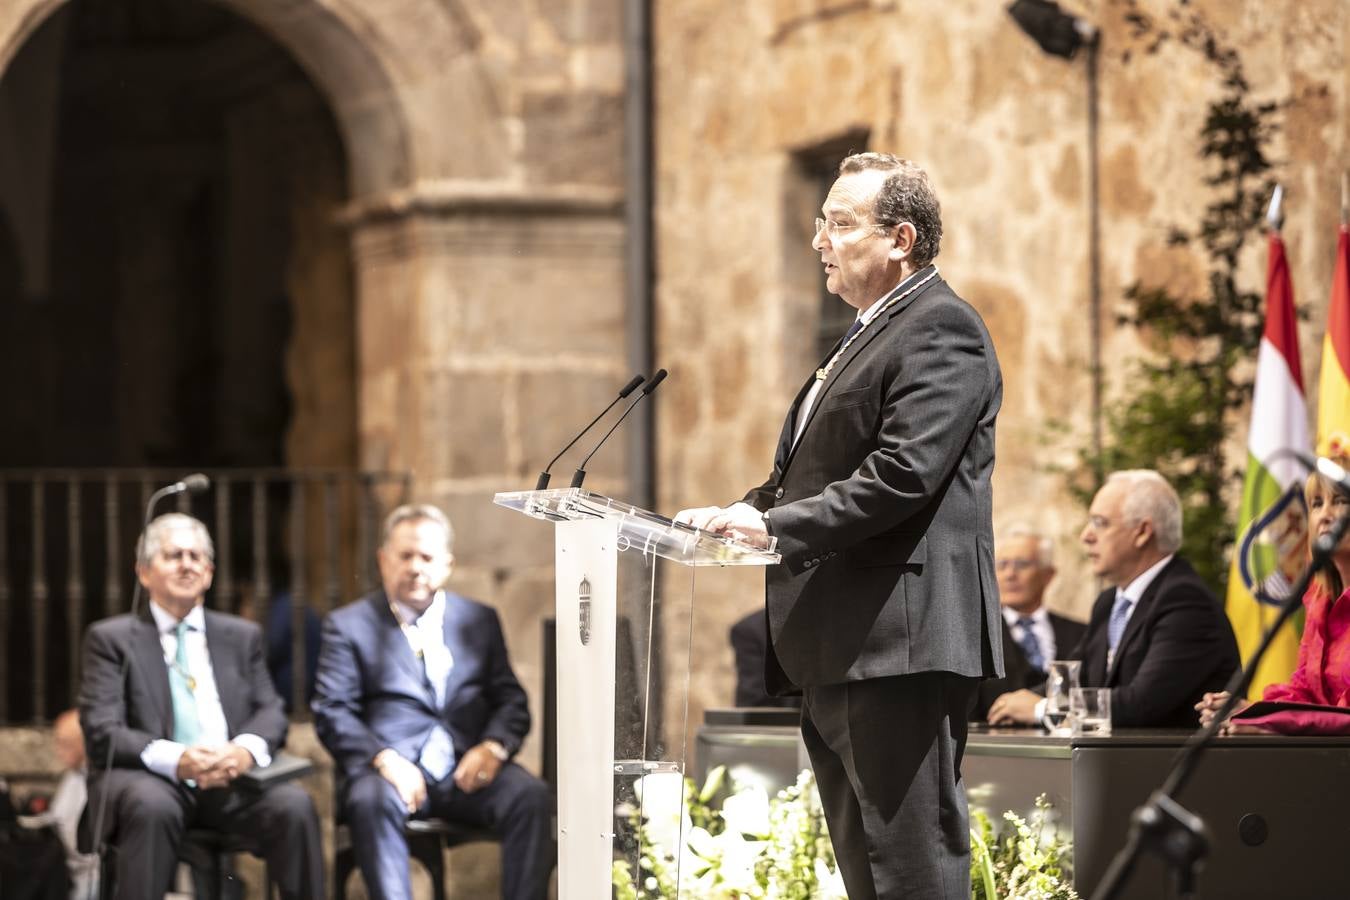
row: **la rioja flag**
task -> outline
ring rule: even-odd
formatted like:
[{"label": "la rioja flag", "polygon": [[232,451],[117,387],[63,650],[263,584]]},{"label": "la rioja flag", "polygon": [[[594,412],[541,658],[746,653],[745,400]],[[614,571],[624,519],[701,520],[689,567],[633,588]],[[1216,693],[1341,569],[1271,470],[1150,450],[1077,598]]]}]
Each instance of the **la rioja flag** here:
[{"label": "la rioja flag", "polygon": [[[1298,344],[1292,286],[1284,246],[1278,230],[1270,230],[1265,325],[1259,348],[1247,449],[1247,463],[1237,537],[1225,606],[1245,664],[1257,647],[1304,562],[1306,549],[1306,515],[1301,498],[1302,468],[1296,458],[1278,451],[1309,451],[1310,445],[1307,411]],[[1302,613],[1282,627],[1255,674],[1249,696],[1258,700],[1266,684],[1286,681],[1295,667],[1302,626]]]}]

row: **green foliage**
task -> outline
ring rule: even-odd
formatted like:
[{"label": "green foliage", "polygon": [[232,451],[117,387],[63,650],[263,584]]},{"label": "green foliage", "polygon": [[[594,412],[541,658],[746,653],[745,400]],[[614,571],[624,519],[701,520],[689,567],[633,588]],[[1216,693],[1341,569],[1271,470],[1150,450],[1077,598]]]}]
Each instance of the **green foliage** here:
[{"label": "green foliage", "polygon": [[1052,808],[1044,794],[1036,799],[1036,808],[1028,821],[1010,811],[1004,813],[1004,829],[997,835],[991,820],[981,811],[974,812],[972,829],[971,892],[972,900],[1076,900],[1079,896],[1071,886],[1071,842],[1061,839],[1052,821]]},{"label": "green foliage", "polygon": [[1185,541],[1182,550],[1209,584],[1221,590],[1227,578],[1227,557],[1237,528],[1227,486],[1242,479],[1225,458],[1224,443],[1232,428],[1243,426],[1238,415],[1251,398],[1251,378],[1241,373],[1255,361],[1263,326],[1263,294],[1239,287],[1238,268],[1241,251],[1261,233],[1263,209],[1274,187],[1267,150],[1276,127],[1277,104],[1254,102],[1237,51],[1223,46],[1198,13],[1177,10],[1162,24],[1136,11],[1127,16],[1137,36],[1151,39],[1148,54],[1172,40],[1203,54],[1219,71],[1222,94],[1209,105],[1200,136],[1200,154],[1212,167],[1206,182],[1213,194],[1194,233],[1173,229],[1170,244],[1201,247],[1208,258],[1207,294],[1183,297],[1168,287],[1137,282],[1128,288],[1117,321],[1136,329],[1150,354],[1133,365],[1124,381],[1123,397],[1104,410],[1105,437],[1100,455],[1085,448],[1070,487],[1086,503],[1095,491],[1101,473],[1128,468],[1155,468],[1171,481],[1183,500]]},{"label": "green foliage", "polygon": [[[796,783],[770,799],[761,788],[736,786],[734,791],[727,786],[724,767],[713,769],[701,791],[684,779],[684,811],[678,837],[669,834],[666,841],[678,840],[682,846],[664,846],[636,809],[628,812],[629,831],[638,835],[638,871],[635,876],[629,860],[616,860],[611,873],[617,900],[663,900],[677,895],[694,900],[846,900],[811,771],[802,771]],[[676,776],[660,775],[643,778],[643,793],[667,791],[659,780]]]},{"label": "green foliage", "polygon": [[[723,767],[712,771],[701,791],[690,780],[683,780],[684,813],[678,834],[668,833],[666,840],[681,846],[664,846],[635,810],[628,811],[629,828],[638,835],[637,874],[628,860],[615,860],[612,875],[615,900],[667,900],[678,895],[689,900],[847,900],[811,771],[803,771],[795,783],[771,799],[760,787],[727,786]],[[979,811],[972,816],[972,900],[1078,900],[1071,886],[1071,841],[1060,839],[1049,802],[1041,795],[1028,821],[1011,812],[1004,813],[1003,833],[997,834],[988,817]],[[644,778],[643,793],[670,796],[668,779],[681,776],[662,774]]]}]

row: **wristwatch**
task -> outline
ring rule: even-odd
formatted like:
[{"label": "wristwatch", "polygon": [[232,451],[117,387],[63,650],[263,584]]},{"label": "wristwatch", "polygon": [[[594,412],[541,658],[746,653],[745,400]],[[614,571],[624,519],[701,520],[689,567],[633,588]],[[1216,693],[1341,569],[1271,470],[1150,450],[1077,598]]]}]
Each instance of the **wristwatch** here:
[{"label": "wristwatch", "polygon": [[510,754],[506,748],[499,742],[493,739],[483,740],[482,744],[487,750],[501,762],[505,762],[509,760]]}]

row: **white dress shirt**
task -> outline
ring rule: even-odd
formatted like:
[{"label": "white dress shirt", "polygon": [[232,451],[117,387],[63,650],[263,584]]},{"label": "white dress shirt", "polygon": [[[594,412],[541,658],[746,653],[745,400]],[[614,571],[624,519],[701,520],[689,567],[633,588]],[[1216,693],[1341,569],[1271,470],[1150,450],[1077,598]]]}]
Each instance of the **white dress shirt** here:
[{"label": "white dress shirt", "polygon": [[420,614],[408,605],[395,601],[391,606],[402,625],[404,635],[415,655],[419,656],[425,668],[427,678],[433,689],[439,706],[444,706],[446,681],[454,662],[450,649],[445,645],[444,630],[444,618],[447,602],[444,591],[437,591],[431,604]]},{"label": "white dress shirt", "polygon": [[[271,760],[266,741],[258,735],[244,733],[230,738],[207,646],[203,608],[198,604],[182,619],[189,625],[185,636],[189,675],[195,683],[193,691],[201,727],[200,740],[202,746],[219,746],[229,742],[244,747],[254,759],[256,765],[264,768]],[[142,751],[141,759],[148,769],[176,782],[178,765],[186,746],[169,739],[155,739]],[[177,654],[176,617],[152,600],[149,607],[160,638],[166,668],[171,668]]]}]

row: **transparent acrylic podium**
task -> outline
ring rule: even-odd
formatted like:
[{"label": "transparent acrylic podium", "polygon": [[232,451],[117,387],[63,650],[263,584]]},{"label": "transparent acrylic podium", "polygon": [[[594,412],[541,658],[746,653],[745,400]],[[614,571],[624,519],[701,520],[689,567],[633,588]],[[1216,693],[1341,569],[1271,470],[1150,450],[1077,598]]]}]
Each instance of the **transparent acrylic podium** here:
[{"label": "transparent acrylic podium", "polygon": [[[778,562],[779,555],[737,541],[713,537],[655,514],[583,489],[497,493],[494,503],[555,523],[559,900],[594,900],[611,897],[616,876],[636,884],[653,876],[668,887],[663,896],[678,897],[687,725],[687,702],[694,607],[694,570],[702,566],[763,566]],[[672,857],[658,872],[639,861],[644,838]]]}]

